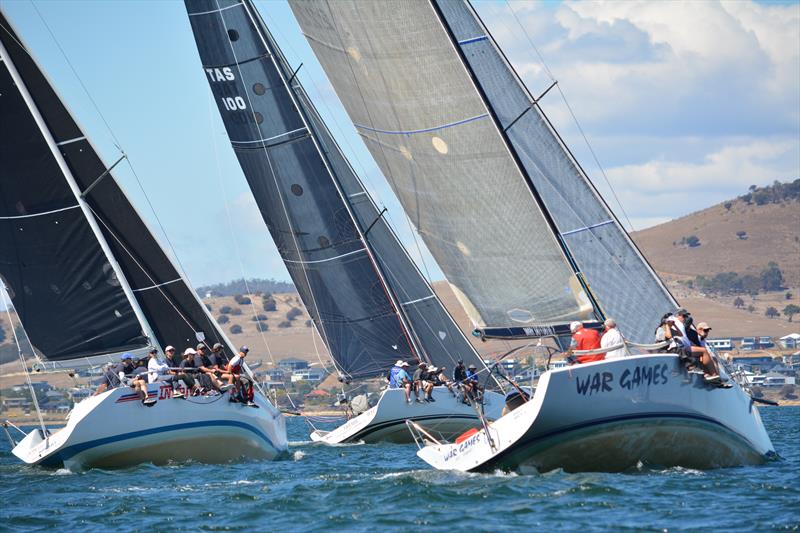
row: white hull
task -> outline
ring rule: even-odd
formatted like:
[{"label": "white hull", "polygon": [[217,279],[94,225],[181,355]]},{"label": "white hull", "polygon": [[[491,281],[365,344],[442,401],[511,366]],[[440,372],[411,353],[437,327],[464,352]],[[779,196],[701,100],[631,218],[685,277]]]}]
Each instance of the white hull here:
[{"label": "white hull", "polygon": [[87,399],[77,404],[71,413],[67,425],[44,439],[41,430],[33,430],[11,451],[25,463],[56,467],[63,465],[72,470],[95,467],[118,468],[147,462],[163,464],[169,461],[195,460],[200,462],[217,463],[243,459],[273,459],[288,449],[284,418],[278,410],[261,396],[256,394],[257,409],[229,401],[229,395],[192,397],[185,399],[173,399],[170,385],[156,383],[149,385],[149,397],[159,399],[152,407],[144,406],[130,387],[121,387]]},{"label": "white hull", "polygon": [[417,455],[435,468],[465,471],[520,470],[546,471],[559,468],[569,471],[622,471],[642,463],[660,467],[679,466],[702,469],[761,463],[776,454],[751,397],[737,385],[729,389],[710,387],[701,376],[687,373],[674,354],[658,354],[595,362],[547,372],[542,376],[531,400],[488,426],[494,448],[490,444],[483,430],[459,444],[432,444],[420,449]]},{"label": "white hull", "polygon": [[[458,401],[446,387],[435,387],[432,394],[435,402],[416,403],[412,392],[412,403],[406,403],[404,390],[398,389],[385,389],[375,406],[348,421],[330,432],[316,431],[311,434],[311,439],[316,442],[331,444],[354,442],[374,443],[379,442],[412,443],[413,439],[406,425],[406,420],[424,423],[429,430],[446,438],[452,438],[471,428],[480,427],[480,421],[473,407]],[[488,419],[493,420],[500,418],[504,404],[504,397],[496,393],[486,391],[484,401],[484,409]]]}]

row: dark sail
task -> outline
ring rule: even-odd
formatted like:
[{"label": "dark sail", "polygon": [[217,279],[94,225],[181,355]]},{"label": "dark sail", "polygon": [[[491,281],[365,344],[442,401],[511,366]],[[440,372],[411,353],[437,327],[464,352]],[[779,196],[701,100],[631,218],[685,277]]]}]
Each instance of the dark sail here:
[{"label": "dark sail", "polygon": [[269,230],[306,305],[339,368],[351,377],[367,377],[384,373],[397,358],[420,357],[441,365],[458,358],[477,360],[477,356],[412,263],[350,167],[250,2],[200,0],[185,2],[206,75],[222,115],[230,139]]},{"label": "dark sail", "polygon": [[[1,271],[12,291],[23,325],[32,341],[48,360],[62,360],[148,345],[140,323],[86,217],[95,220],[154,336],[151,343],[183,345],[197,343],[197,332],[202,332],[209,343],[226,340],[135,210],[28,52],[24,49],[5,18],[0,18],[0,39],[7,53],[3,62],[14,66],[45,124],[42,130],[34,123],[30,109],[9,77],[7,64],[3,70],[2,103],[2,149],[0,217],[16,217],[67,208],[50,215],[0,220]],[[72,192],[43,136],[51,135],[78,189]],[[84,197],[89,213],[80,209],[76,193]],[[19,236],[27,231],[38,233],[28,241]],[[90,350],[84,339],[94,339]]]}]

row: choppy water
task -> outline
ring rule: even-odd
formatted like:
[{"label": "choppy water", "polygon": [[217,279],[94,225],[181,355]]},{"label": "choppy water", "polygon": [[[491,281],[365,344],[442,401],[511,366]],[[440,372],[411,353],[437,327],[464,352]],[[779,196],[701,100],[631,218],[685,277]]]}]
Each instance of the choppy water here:
[{"label": "choppy water", "polygon": [[74,473],[21,466],[10,453],[7,441],[0,444],[0,531],[44,530],[68,531],[94,527],[144,531],[209,530],[296,531],[328,530],[335,531],[497,531],[526,528],[599,530],[604,529],[662,530],[711,528],[725,530],[800,530],[800,407],[762,408],[762,416],[781,460],[764,466],[707,471],[675,469],[614,474],[552,472],[544,475],[462,474],[433,471],[414,455],[414,445],[366,445],[327,447],[307,443],[307,425],[301,418],[288,419],[292,457],[283,461],[219,466],[185,464],[162,467],[146,465],[124,470]]}]

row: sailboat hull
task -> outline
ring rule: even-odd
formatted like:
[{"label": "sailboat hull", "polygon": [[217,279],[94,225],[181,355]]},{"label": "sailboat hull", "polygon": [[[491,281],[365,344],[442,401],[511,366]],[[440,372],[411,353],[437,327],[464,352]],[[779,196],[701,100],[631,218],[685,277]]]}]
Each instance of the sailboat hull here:
[{"label": "sailboat hull", "polygon": [[753,401],[740,387],[721,389],[707,385],[701,376],[688,374],[674,354],[658,354],[603,361],[551,371],[543,374],[532,400],[490,425],[491,444],[484,431],[461,443],[425,446],[417,454],[435,468],[468,471],[516,470],[541,472],[559,468],[569,471],[621,471],[639,466],[668,467],[678,466],[703,469],[761,463],[776,455]]},{"label": "sailboat hull", "polygon": [[34,430],[11,451],[26,463],[50,467],[66,466],[72,470],[97,467],[116,468],[145,463],[164,464],[168,462],[193,460],[208,463],[228,462],[243,459],[273,459],[287,451],[288,447],[284,418],[277,409],[262,397],[256,396],[257,409],[239,403],[229,402],[229,394],[173,399],[170,386],[156,383],[149,386],[149,396],[158,400],[152,407],[145,407],[130,388],[123,387],[86,399],[75,406],[65,427],[44,438],[40,430]]},{"label": "sailboat hull", "polygon": [[[445,387],[435,387],[432,394],[436,402],[430,403],[406,403],[404,391],[399,389],[388,389],[384,390],[377,404],[373,407],[330,432],[316,431],[311,434],[311,440],[327,444],[335,444],[355,442],[374,443],[381,442],[410,443],[414,440],[406,425],[406,420],[410,420],[423,424],[432,432],[447,438],[452,438],[472,428],[480,427],[481,423],[474,409],[460,401]],[[484,409],[488,419],[495,420],[501,416],[505,398],[497,393],[485,392]]]}]

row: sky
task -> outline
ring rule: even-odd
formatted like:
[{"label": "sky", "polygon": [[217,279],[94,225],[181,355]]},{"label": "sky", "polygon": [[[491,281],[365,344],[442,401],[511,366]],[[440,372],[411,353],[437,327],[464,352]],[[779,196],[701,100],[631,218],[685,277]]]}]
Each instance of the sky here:
[{"label": "sky", "polygon": [[[555,79],[559,83],[540,103],[597,187],[628,228],[642,229],[745,193],[749,186],[800,178],[800,3],[733,2],[625,2],[474,2],[475,7],[533,94],[541,94]],[[113,173],[194,286],[247,277],[290,279],[260,215],[228,141],[199,60],[183,1],[144,1],[0,0],[0,6],[108,165],[119,159],[121,146],[131,164],[121,163]],[[292,66],[303,64],[298,76],[354,166],[411,253],[434,279],[441,275],[419,239],[415,239],[403,211],[353,127],[284,1],[255,1]],[[584,133],[602,167],[598,166],[580,131]]]}]

